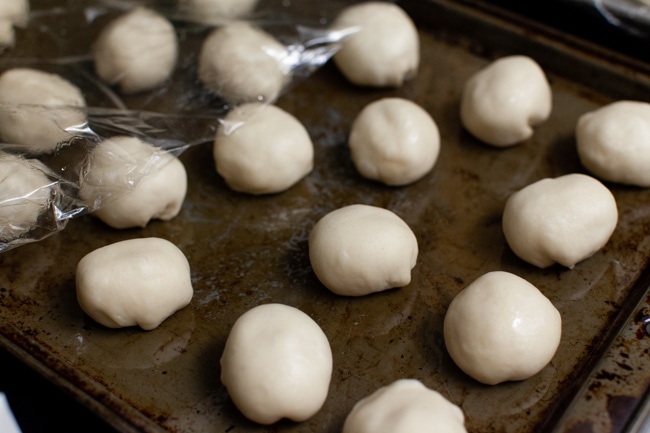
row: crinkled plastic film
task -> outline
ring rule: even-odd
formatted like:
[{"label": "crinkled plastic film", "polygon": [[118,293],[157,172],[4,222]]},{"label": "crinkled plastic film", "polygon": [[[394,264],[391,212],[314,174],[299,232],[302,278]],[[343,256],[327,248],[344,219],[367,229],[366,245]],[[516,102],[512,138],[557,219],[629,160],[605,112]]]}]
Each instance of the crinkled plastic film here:
[{"label": "crinkled plastic film", "polygon": [[[85,99],[86,107],[37,104],[7,103],[0,98],[0,111],[20,117],[35,115],[39,123],[33,129],[51,126],[65,134],[53,151],[36,150],[28,143],[6,140],[0,129],[0,165],[10,156],[19,158],[50,181],[36,189],[17,196],[0,195],[0,252],[31,242],[38,241],[65,228],[69,219],[96,211],[108,200],[133,190],[143,178],[161,166],[165,154],[178,156],[188,147],[213,141],[218,127],[232,108],[243,101],[230,101],[206,87],[197,77],[198,54],[206,37],[230,22],[219,19],[195,20],[172,1],[102,0],[91,1],[69,0],[66,5],[52,6],[46,1],[32,0],[28,21],[15,21],[15,42],[0,52],[0,73],[17,68],[26,68],[57,75],[78,87]],[[104,28],[117,18],[138,7],[151,8],[173,23],[179,46],[179,53],[172,75],[161,84],[151,89],[133,94],[125,94],[115,85],[101,81],[94,68],[93,44]],[[288,76],[279,94],[271,98],[255,97],[255,101],[270,104],[297,83],[306,79],[334,55],[341,40],[358,29],[329,30],[328,25],[345,3],[322,1],[323,6],[317,16],[306,16],[290,2],[260,0],[252,12],[238,19],[269,34],[286,48],[282,56],[275,59],[286,68]],[[153,147],[149,161],[137,163],[128,155],[117,152],[109,156],[113,164],[120,167],[120,176],[106,181],[91,176],[94,167],[100,164],[92,150],[109,138],[135,137]],[[6,217],[19,205],[39,211],[34,219],[19,221]],[[99,192],[91,202],[80,196],[82,186],[91,184]],[[83,120],[61,125],[62,113],[78,115]],[[10,175],[4,175],[0,180],[0,191],[9,191]]]}]

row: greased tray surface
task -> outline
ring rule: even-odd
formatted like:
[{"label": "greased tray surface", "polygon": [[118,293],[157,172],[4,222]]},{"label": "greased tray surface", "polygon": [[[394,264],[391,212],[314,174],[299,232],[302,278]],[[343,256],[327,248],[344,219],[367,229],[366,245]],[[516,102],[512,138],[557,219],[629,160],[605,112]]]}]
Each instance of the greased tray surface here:
[{"label": "greased tray surface", "polygon": [[[553,113],[528,142],[508,149],[494,149],[481,144],[463,130],[459,121],[459,101],[464,81],[502,51],[502,46],[487,46],[458,32],[457,23],[463,24],[463,9],[454,13],[453,27],[429,27],[427,16],[414,16],[421,29],[422,62],[418,77],[396,90],[359,89],[347,83],[330,63],[278,100],[278,105],[297,116],[309,130],[316,148],[315,170],[291,190],[272,196],[254,197],[230,191],[213,167],[210,142],[192,146],[181,155],[189,174],[189,192],[180,216],[170,222],[154,222],[144,229],[115,231],[89,215],[72,220],[64,231],[41,241],[0,254],[0,341],[22,359],[71,392],[122,431],[173,432],[338,432],[352,404],[381,386],[403,377],[417,378],[463,408],[469,432],[549,432],[592,371],[644,296],[650,247],[650,190],[610,185],[619,206],[620,223],[605,248],[571,270],[556,266],[542,271],[522,262],[508,249],[501,231],[501,212],[509,194],[540,178],[584,171],[577,160],[573,132],[578,116],[613,99],[586,80],[569,79],[546,68],[553,87]],[[322,327],[331,344],[335,365],[329,395],[321,412],[302,424],[285,421],[264,428],[248,421],[235,409],[219,379],[219,359],[230,328],[239,315],[256,305],[270,302],[284,303],[304,310]],[[491,270],[507,270],[525,278],[542,290],[563,314],[563,338],[555,358],[543,371],[526,381],[490,386],[481,385],[457,369],[446,352],[441,331],[445,310],[455,294],[480,275]],[[106,329],[85,316],[76,303],[74,275],[77,262],[88,252],[115,241],[146,236],[161,236],[181,247],[190,262],[195,293],[192,303],[152,331]],[[311,227],[327,212],[354,202],[390,208],[408,223],[418,238],[420,253],[409,286],[361,298],[334,296],[318,282],[310,267],[306,241]],[[392,188],[362,179],[354,170],[345,141],[354,116],[368,103],[385,96],[400,96],[417,102],[433,115],[441,132],[441,153],[432,173],[411,186]],[[629,383],[629,398],[636,402],[649,386],[650,374],[636,363],[648,355],[648,338],[634,333],[636,354],[620,349],[613,363],[641,371],[642,380]],[[511,51],[535,56],[526,37],[513,33],[504,45]],[[429,2],[423,11],[450,13],[455,3]],[[565,430],[590,422],[586,411],[573,413],[577,420]],[[603,393],[615,380],[602,375],[599,383]],[[629,94],[629,98],[649,100],[650,92]],[[618,422],[612,412],[604,423]],[[478,328],[484,318],[475,317]]]}]

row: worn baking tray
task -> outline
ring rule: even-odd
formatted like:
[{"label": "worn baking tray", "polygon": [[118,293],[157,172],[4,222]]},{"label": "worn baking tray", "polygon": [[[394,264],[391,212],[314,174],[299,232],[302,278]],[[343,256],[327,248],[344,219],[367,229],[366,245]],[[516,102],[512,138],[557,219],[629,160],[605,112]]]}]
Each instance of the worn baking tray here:
[{"label": "worn baking tray", "polygon": [[[180,216],[170,222],[155,222],[143,229],[114,231],[89,215],[73,219],[64,230],[40,242],[24,245],[0,255],[0,343],[30,366],[66,390],[121,431],[168,432],[338,432],[352,404],[381,386],[401,377],[416,377],[463,408],[469,432],[625,431],[640,425],[650,381],[649,357],[650,339],[643,330],[650,283],[650,190],[609,184],[619,206],[620,222],[609,243],[600,251],[571,270],[559,267],[540,270],[521,261],[508,249],[501,231],[500,216],[508,195],[536,179],[583,171],[577,156],[573,137],[576,120],[583,113],[619,98],[650,100],[650,78],[646,65],[581,42],[478,1],[415,0],[399,2],[421,27],[422,63],[418,76],[398,90],[365,90],[348,84],[331,63],[296,85],[277,104],[296,115],[308,128],[316,147],[315,170],[291,190],[272,196],[254,197],[230,191],[214,170],[209,142],[193,146],[180,155],[189,172],[189,192]],[[219,379],[219,358],[231,325],[239,315],[257,304],[277,301],[300,308],[321,325],[331,344],[335,365],[329,394],[321,411],[305,423],[282,422],[262,427],[246,420],[233,405]],[[492,386],[481,385],[457,369],[444,349],[442,323],[446,307],[458,291],[486,271],[505,270],[521,275],[541,289],[562,312],[564,337],[551,365],[529,380]],[[82,255],[117,240],[158,235],[177,244],[189,258],[195,292],[192,303],[152,331],[105,329],[83,314],[75,299],[74,270]],[[411,226],[419,240],[420,254],[409,286],[361,298],[337,297],[322,286],[310,270],[306,239],[313,224],[328,211],[355,202],[391,208]],[[554,104],[550,117],[525,144],[506,149],[489,148],[468,135],[459,123],[459,99],[465,80],[495,57],[514,53],[531,55],[544,67],[552,84]],[[441,155],[432,173],[411,186],[393,188],[364,180],[354,171],[345,141],[353,118],[365,104],[384,96],[401,96],[419,103],[435,117],[442,138]]]}]

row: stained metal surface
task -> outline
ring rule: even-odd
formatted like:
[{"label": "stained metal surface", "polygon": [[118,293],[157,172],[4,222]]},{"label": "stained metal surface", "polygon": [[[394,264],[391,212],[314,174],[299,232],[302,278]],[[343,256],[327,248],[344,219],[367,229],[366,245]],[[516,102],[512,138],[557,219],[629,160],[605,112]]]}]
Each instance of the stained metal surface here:
[{"label": "stained metal surface", "polygon": [[[153,223],[144,229],[116,231],[90,216],[73,219],[61,234],[0,254],[0,343],[102,415],[122,431],[169,432],[338,432],[352,404],[381,386],[399,378],[414,376],[462,407],[469,431],[493,432],[570,431],[615,431],[632,419],[650,385],[647,366],[650,337],[638,332],[650,277],[650,190],[609,184],[619,206],[620,224],[603,250],[570,270],[556,266],[542,271],[524,263],[508,249],[501,231],[501,212],[508,195],[537,179],[584,171],[578,162],[573,133],[578,116],[618,97],[650,100],[647,75],[634,75],[553,42],[524,27],[449,1],[404,2],[421,27],[422,63],[418,76],[398,90],[364,90],[348,84],[330,63],[282,97],[277,104],[297,116],[309,130],[316,147],[315,170],[290,191],[262,198],[231,192],[214,169],[209,142],[191,147],[180,156],[189,172],[189,194],[178,219]],[[268,428],[252,424],[236,411],[220,381],[219,358],[229,330],[238,316],[257,304],[281,302],[305,310],[323,329],[333,349],[334,371],[329,395],[322,410],[306,423],[281,422]],[[491,386],[480,385],[457,369],[445,350],[441,329],[445,311],[455,294],[483,273],[502,269],[524,277],[545,293],[563,314],[563,338],[552,364],[527,381]],[[195,293],[192,303],[152,331],[105,329],[83,314],[75,300],[74,270],[81,257],[96,248],[119,240],[156,235],[174,241],[186,254],[191,266]],[[313,224],[327,212],[351,203],[365,203],[392,209],[414,229],[421,251],[409,286],[353,300],[332,294],[319,283],[310,268],[306,240]],[[554,104],[551,116],[524,145],[496,150],[477,141],[463,130],[459,121],[459,100],[465,80],[497,55],[517,52],[539,58],[552,82]],[[440,158],[431,174],[411,186],[391,188],[362,179],[354,170],[345,141],[354,116],[368,103],[384,96],[401,96],[417,102],[430,112],[439,126],[442,140]],[[473,38],[477,23],[492,31],[489,36]],[[620,81],[620,86],[600,86],[603,75]],[[606,413],[590,403],[598,397],[608,402]],[[569,74],[561,60],[569,60],[575,67]]]}]

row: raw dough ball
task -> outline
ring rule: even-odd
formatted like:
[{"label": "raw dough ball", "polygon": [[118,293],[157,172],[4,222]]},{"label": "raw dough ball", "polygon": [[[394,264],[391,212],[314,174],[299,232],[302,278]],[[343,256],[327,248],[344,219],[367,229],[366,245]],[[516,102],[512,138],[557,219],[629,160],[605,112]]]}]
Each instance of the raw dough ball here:
[{"label": "raw dough ball", "polygon": [[178,42],[174,27],[166,18],[154,11],[143,7],[138,7],[114,20],[102,30],[94,46],[94,58],[95,70],[100,79],[109,84],[118,86],[123,93],[130,94],[153,89],[166,81],[171,75],[176,65],[178,54]]},{"label": "raw dough ball", "polygon": [[578,121],[576,131],[577,148],[581,162],[590,172],[603,179],[609,181],[645,187],[650,187],[650,103],[635,101],[619,101],[585,114]]},{"label": "raw dough ball", "polygon": [[367,105],[354,120],[349,139],[349,143],[352,159],[359,173],[368,179],[377,180],[389,185],[397,186],[412,183],[426,175],[433,167],[438,157],[440,146],[440,135],[436,124],[430,115],[418,105],[408,100],[399,98],[385,98]]},{"label": "raw dough ball", "polygon": [[158,238],[142,238],[117,242],[92,251],[81,259],[76,268],[76,289],[78,302],[83,310],[92,318],[104,326],[111,328],[127,327],[137,325],[146,330],[154,329],[174,313],[188,305],[193,295],[189,263],[183,252],[169,241]]},{"label": "raw dough ball", "polygon": [[184,201],[187,189],[187,175],[184,165],[174,156],[134,137],[121,136],[108,139],[98,144],[89,154],[87,167],[80,182],[80,196],[89,207],[95,209],[93,214],[112,227],[118,229],[136,227],[145,227],[151,219],[169,220],[178,215]]},{"label": "raw dough ball", "polygon": [[355,85],[378,87],[398,87],[416,75],[420,60],[420,45],[418,32],[411,18],[397,5],[385,2],[365,2],[357,5],[349,6],[342,10],[331,26],[333,30],[352,29],[356,31],[345,38],[341,44],[341,48],[333,57],[335,64],[347,79]]},{"label": "raw dough ball", "polygon": [[234,22],[214,30],[204,42],[200,52],[198,76],[202,83],[210,90],[232,104],[256,101],[274,101],[280,94],[284,87],[291,80],[291,65],[287,63],[288,53],[287,48],[268,33],[245,22]]},{"label": "raw dough ball", "polygon": [[495,271],[482,275],[458,294],[452,301],[447,311],[444,321],[444,338],[447,349],[454,362],[468,375],[485,384],[492,385],[507,381],[517,381],[527,379],[542,370],[552,359],[559,345],[561,338],[561,315],[551,302],[535,287],[526,280],[507,272]]},{"label": "raw dough ball", "polygon": [[259,0],[178,0],[178,9],[181,13],[185,14],[188,19],[195,22],[202,23],[215,24],[221,21],[226,20],[244,17],[251,14]]},{"label": "raw dough ball", "polygon": [[512,194],[507,200],[503,214],[503,231],[510,248],[522,259],[540,268],[545,268],[556,263],[572,268],[577,263],[591,256],[606,244],[617,225],[618,213],[615,199],[610,191],[596,179],[582,174],[569,174],[553,179],[542,179]]},{"label": "raw dough ball", "polygon": [[244,415],[254,422],[269,425],[285,417],[297,422],[307,420],[320,410],[327,396],[331,379],[333,364],[332,352],[327,338],[317,323],[306,314],[296,308],[280,304],[264,304],[251,309],[238,318],[230,332],[220,361],[221,369],[221,379],[234,403]]},{"label": "raw dough ball", "polygon": [[0,151],[0,241],[5,242],[13,240],[27,233],[34,228],[41,214],[48,208],[56,182],[50,179],[45,175],[46,167],[36,160],[28,160]]},{"label": "raw dough ball", "polygon": [[463,412],[459,407],[450,402],[437,392],[427,388],[420,382],[414,379],[400,379],[387,386],[381,388],[357,403],[345,420],[342,433],[437,433],[441,432],[450,433],[466,433]]},{"label": "raw dough ball", "polygon": [[79,88],[58,75],[27,68],[15,68],[5,71],[0,77],[0,139],[3,143],[24,145],[25,152],[36,154],[53,152],[59,144],[68,140],[75,134],[65,129],[85,126],[86,120],[85,108],[86,102]]},{"label": "raw dough ball", "polygon": [[29,18],[30,5],[28,0],[2,0],[0,3],[0,48],[5,47],[10,47],[14,45],[15,39],[14,26],[23,27],[27,25]]},{"label": "raw dough ball", "polygon": [[331,291],[340,295],[359,296],[407,285],[411,279],[411,270],[416,264],[418,253],[417,239],[408,225],[396,214],[386,209],[367,205],[356,204],[344,207],[331,212],[319,220],[310,233],[309,242],[309,255],[312,267],[319,280]]},{"label": "raw dough ball", "polygon": [[253,194],[263,194],[276,193],[286,190],[298,182],[313,169],[314,149],[311,139],[306,129],[294,116],[275,106],[258,103],[249,103],[237,107],[229,113],[217,131],[213,151],[217,171],[233,190]]},{"label": "raw dough ball", "polygon": [[514,145],[530,138],[534,132],[532,127],[545,121],[550,115],[552,104],[552,96],[550,86],[542,69],[533,59],[525,56],[508,56],[495,61],[471,77],[465,85],[461,101],[461,120],[465,128],[478,139],[495,146],[502,147]]}]

